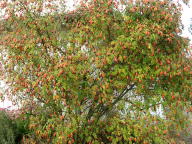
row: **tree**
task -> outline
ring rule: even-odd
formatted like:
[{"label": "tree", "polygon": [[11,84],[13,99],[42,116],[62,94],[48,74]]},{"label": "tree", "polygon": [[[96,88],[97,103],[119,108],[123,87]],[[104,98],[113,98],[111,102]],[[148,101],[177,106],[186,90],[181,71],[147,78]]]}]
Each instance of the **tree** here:
[{"label": "tree", "polygon": [[[7,82],[9,95],[21,103],[30,119],[30,129],[34,131],[31,137],[25,138],[26,141],[40,143],[167,143],[174,140],[168,130],[174,126],[179,130],[187,124],[187,118],[181,111],[191,111],[191,57],[187,54],[189,50],[189,40],[180,36],[181,30],[181,22],[180,18],[181,12],[179,5],[174,3],[170,0],[157,1],[153,0],[128,1],[124,0],[120,2],[111,0],[100,0],[82,1],[78,7],[73,11],[66,11],[65,6],[61,1],[48,0],[46,1],[22,0],[10,3],[6,2],[1,3],[1,7],[6,10],[4,18],[1,22],[2,27],[1,32],[2,70],[3,80]],[[162,116],[152,114],[161,106]]]}]

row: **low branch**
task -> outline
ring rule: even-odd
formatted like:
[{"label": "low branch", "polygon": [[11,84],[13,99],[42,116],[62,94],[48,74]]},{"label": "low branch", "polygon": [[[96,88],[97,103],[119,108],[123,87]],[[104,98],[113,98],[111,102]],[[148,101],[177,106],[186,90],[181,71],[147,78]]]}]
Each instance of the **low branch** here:
[{"label": "low branch", "polygon": [[112,109],[114,105],[118,103],[127,93],[128,92],[134,88],[135,84],[133,84],[128,88],[126,87],[117,98],[118,99],[114,99],[116,100],[110,105],[110,108],[109,106],[105,106],[104,108],[104,105],[100,115],[99,114],[98,119],[99,121],[100,117],[102,117],[105,113],[110,111],[110,109]]}]

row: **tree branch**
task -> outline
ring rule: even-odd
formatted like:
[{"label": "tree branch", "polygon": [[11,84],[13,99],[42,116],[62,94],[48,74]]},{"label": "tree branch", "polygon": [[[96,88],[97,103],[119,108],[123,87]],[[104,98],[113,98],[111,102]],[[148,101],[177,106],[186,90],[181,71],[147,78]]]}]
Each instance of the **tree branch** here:
[{"label": "tree branch", "polygon": [[[111,104],[111,110],[113,106],[117,103],[126,95],[128,91],[132,90],[134,88],[135,84],[132,84],[132,86],[131,84],[129,88],[126,87],[117,98],[118,99],[114,99],[116,100]],[[103,106],[103,108],[99,116],[98,117],[98,121],[100,118],[101,117],[107,112],[110,111],[110,107],[108,106]]]}]

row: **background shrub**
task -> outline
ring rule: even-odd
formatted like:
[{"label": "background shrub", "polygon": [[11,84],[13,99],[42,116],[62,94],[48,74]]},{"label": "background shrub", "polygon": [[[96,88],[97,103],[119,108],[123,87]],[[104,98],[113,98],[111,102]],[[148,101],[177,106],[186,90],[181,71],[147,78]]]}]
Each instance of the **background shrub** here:
[{"label": "background shrub", "polygon": [[15,137],[16,139],[14,128],[15,128],[15,124],[13,122],[9,117],[4,111],[0,111],[0,143],[3,144],[15,144]]},{"label": "background shrub", "polygon": [[28,120],[26,119],[24,119],[20,116],[14,119],[10,117],[9,113],[8,113],[4,111],[0,111],[0,144],[17,144],[21,143],[21,141],[24,135],[27,135],[28,131],[29,132],[27,128],[28,126]]}]

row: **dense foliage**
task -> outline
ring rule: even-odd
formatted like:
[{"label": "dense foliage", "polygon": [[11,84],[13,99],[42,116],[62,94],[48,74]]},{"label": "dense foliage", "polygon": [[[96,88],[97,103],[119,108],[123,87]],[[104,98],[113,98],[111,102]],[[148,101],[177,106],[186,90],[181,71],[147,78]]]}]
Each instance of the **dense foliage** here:
[{"label": "dense foliage", "polygon": [[0,143],[9,144],[15,144],[15,137],[14,130],[14,126],[12,122],[6,114],[2,111],[0,111]]},{"label": "dense foliage", "polygon": [[19,118],[19,117],[15,119],[11,118],[11,117],[8,112],[4,111],[5,110],[0,110],[0,143],[3,144],[17,144],[21,143],[23,136],[27,134],[28,132],[29,134],[29,131],[27,127],[27,120],[23,121]]},{"label": "dense foliage", "polygon": [[[66,11],[65,4],[62,0],[20,0],[9,3],[4,1],[0,6],[5,10],[5,14],[1,22],[1,37],[0,42],[1,46],[2,76],[3,80],[7,82],[7,94],[22,106],[30,120],[29,128],[34,132],[23,139],[27,143],[70,143],[145,143],[157,143],[157,144],[174,142],[175,140],[169,130],[176,128],[175,132],[178,136],[180,131],[187,123],[187,116],[184,111],[190,112],[192,110],[191,103],[192,94],[191,87],[191,56],[189,52],[189,41],[185,38],[181,37],[182,27],[180,18],[181,14],[181,10],[179,4],[175,4],[170,0],[164,0],[160,1],[154,0],[121,0],[121,2],[113,0],[99,0],[81,1],[74,11]],[[160,110],[161,114],[156,113]]]}]

